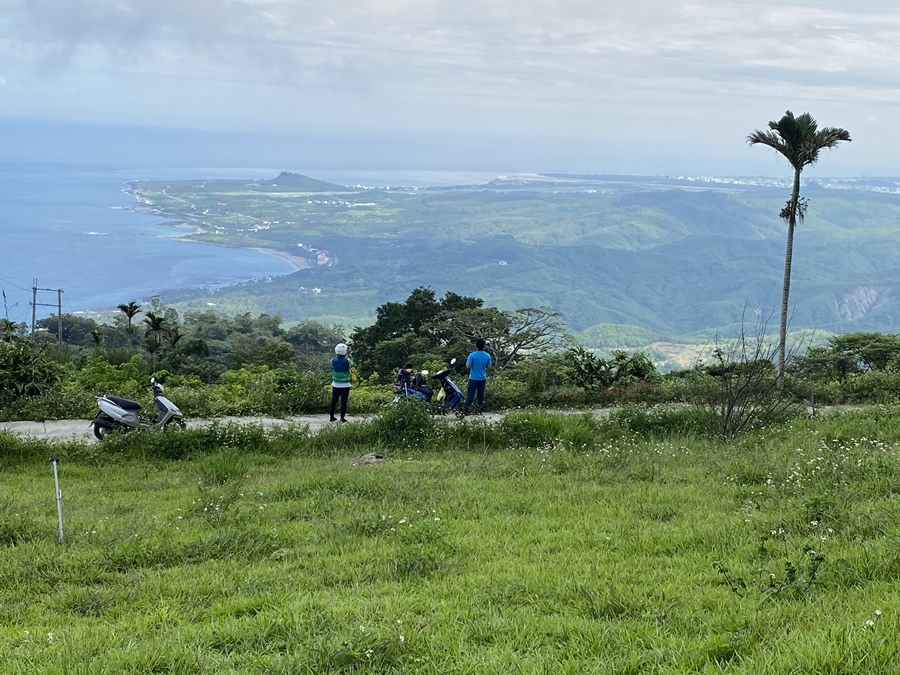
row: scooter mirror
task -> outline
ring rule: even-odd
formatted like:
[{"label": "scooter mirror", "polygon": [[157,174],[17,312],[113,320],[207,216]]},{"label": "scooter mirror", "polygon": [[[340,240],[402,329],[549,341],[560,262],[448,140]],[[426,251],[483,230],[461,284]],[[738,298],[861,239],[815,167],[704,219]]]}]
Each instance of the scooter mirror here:
[{"label": "scooter mirror", "polygon": [[449,365],[453,366],[456,362],[456,358],[454,357],[455,358],[451,358],[450,362],[449,360]]},{"label": "scooter mirror", "polygon": [[421,373],[424,376],[429,374],[429,371],[427,370],[422,370]]}]

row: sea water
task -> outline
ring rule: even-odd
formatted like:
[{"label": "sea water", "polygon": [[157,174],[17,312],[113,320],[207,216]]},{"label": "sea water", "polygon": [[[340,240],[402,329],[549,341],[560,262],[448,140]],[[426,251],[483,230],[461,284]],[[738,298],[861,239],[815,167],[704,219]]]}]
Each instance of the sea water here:
[{"label": "sea water", "polygon": [[[186,232],[159,216],[136,209],[138,202],[124,190],[131,181],[232,178],[273,179],[281,170],[273,168],[204,168],[176,169],[133,167],[126,168],[49,164],[0,164],[0,288],[6,296],[0,311],[12,321],[30,323],[34,281],[38,287],[36,316],[42,318],[55,313],[61,288],[63,313],[103,310],[134,300],[141,303],[156,295],[165,301],[167,291],[184,288],[212,288],[292,273],[298,269],[286,260],[258,251],[226,247],[178,239]],[[343,185],[390,186],[438,186],[471,184],[489,181],[495,175],[475,172],[318,170],[301,168],[286,170]]]},{"label": "sea water", "polygon": [[238,171],[125,169],[50,165],[0,165],[0,287],[5,295],[4,315],[14,321],[30,323],[34,279],[41,290],[37,296],[39,318],[55,313],[59,295],[55,289],[62,289],[63,313],[109,308],[133,300],[142,302],[173,289],[193,287],[214,287],[290,273],[298,268],[281,258],[261,252],[180,240],[184,232],[159,216],[134,210],[137,200],[123,191],[129,181],[143,178],[258,177],[253,170]]}]

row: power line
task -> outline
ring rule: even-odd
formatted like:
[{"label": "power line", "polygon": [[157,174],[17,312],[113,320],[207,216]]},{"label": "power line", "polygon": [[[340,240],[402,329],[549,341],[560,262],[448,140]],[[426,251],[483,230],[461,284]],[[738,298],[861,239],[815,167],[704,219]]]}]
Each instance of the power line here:
[{"label": "power line", "polygon": [[1,277],[0,278],[0,282],[2,282],[19,289],[19,290],[28,291],[32,289],[20,286],[13,282],[8,280]]}]

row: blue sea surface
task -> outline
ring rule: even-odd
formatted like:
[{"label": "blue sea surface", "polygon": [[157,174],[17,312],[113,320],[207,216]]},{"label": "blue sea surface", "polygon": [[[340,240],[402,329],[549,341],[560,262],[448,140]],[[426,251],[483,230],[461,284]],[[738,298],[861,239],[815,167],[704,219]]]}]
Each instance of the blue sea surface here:
[{"label": "blue sea surface", "polygon": [[297,268],[282,258],[261,252],[180,240],[175,237],[186,233],[157,216],[133,210],[137,201],[123,191],[129,181],[144,178],[172,179],[234,177],[260,178],[278,175],[271,170],[165,170],[83,167],[64,165],[0,165],[0,288],[6,296],[2,311],[10,320],[31,323],[32,284],[52,291],[39,291],[37,313],[39,318],[56,313],[57,289],[62,289],[63,313],[109,308],[132,300],[143,301],[174,289],[194,287],[214,287],[291,273]]},{"label": "blue sea surface", "polygon": [[[276,168],[212,168],[100,167],[93,165],[0,162],[0,288],[6,296],[0,311],[12,321],[31,323],[32,285],[42,289],[37,295],[37,318],[56,313],[57,289],[62,289],[63,313],[84,312],[109,309],[132,300],[144,303],[156,294],[165,302],[166,292],[184,288],[211,288],[287,274],[298,268],[273,254],[177,239],[186,232],[156,215],[134,209],[139,203],[123,190],[135,180],[174,180],[226,178],[273,179],[282,171]],[[286,170],[349,186],[436,186],[481,183],[496,177],[482,172],[442,171],[393,171],[290,168]]]}]

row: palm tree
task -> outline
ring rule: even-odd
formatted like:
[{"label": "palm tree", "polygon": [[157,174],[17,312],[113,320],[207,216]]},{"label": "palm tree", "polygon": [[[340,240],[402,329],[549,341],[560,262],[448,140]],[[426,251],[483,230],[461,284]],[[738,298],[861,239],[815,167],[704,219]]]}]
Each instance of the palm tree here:
[{"label": "palm tree", "polygon": [[99,351],[103,342],[104,338],[102,331],[99,329],[93,331],[91,331],[90,335],[94,343],[96,351]]},{"label": "palm tree", "polygon": [[20,332],[24,328],[24,324],[20,324],[12,321],[7,318],[0,318],[0,341],[13,342],[15,338]]},{"label": "palm tree", "polygon": [[141,310],[141,305],[137,304],[133,299],[126,304],[118,304],[117,308],[125,314],[128,322],[127,329],[128,334],[132,334],[134,330],[133,319]]},{"label": "palm tree", "polygon": [[779,214],[788,226],[786,247],[781,314],[779,331],[777,385],[779,390],[783,389],[785,365],[785,350],[794,230],[798,221],[803,222],[808,201],[800,199],[800,175],[804,168],[816,163],[821,150],[835,148],[840,141],[851,141],[849,132],[842,128],[826,127],[819,129],[816,120],[807,112],[796,118],[789,109],[780,120],[768,122],[769,130],[755,130],[746,138],[749,145],[762,144],[774,149],[788,160],[794,171],[791,197]]},{"label": "palm tree", "polygon": [[147,312],[143,322],[146,326],[144,344],[144,346],[151,355],[151,369],[155,371],[156,367],[157,354],[162,348],[164,343],[163,341],[168,330],[166,326],[167,322],[165,318],[152,312]]}]

